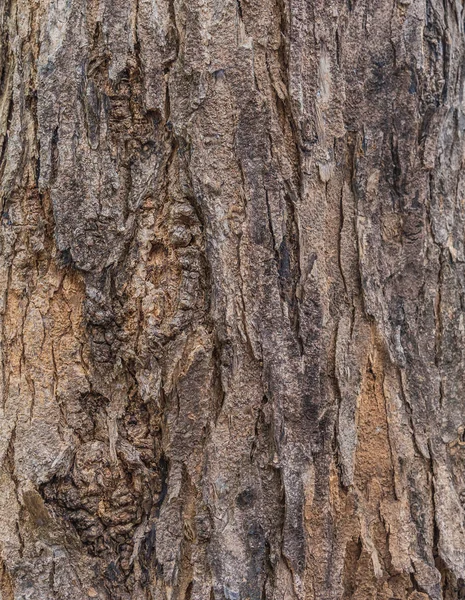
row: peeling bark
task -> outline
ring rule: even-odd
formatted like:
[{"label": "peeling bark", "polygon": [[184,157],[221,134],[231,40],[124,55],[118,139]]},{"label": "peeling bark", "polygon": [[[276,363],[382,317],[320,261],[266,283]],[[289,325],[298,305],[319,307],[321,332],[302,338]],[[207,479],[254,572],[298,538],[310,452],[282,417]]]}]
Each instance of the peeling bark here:
[{"label": "peeling bark", "polygon": [[0,0],[1,387],[0,446],[0,599],[271,600],[453,600],[465,597],[464,201],[464,8],[455,0],[260,0]]}]

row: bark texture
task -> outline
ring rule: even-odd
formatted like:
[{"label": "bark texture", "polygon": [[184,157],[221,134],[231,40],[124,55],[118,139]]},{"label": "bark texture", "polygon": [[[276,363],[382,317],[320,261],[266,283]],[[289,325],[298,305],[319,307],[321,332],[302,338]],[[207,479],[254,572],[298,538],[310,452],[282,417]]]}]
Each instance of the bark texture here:
[{"label": "bark texture", "polygon": [[465,10],[460,0],[0,0],[1,387],[0,426],[0,600],[129,600],[457,600],[465,597],[465,191],[464,162]]}]

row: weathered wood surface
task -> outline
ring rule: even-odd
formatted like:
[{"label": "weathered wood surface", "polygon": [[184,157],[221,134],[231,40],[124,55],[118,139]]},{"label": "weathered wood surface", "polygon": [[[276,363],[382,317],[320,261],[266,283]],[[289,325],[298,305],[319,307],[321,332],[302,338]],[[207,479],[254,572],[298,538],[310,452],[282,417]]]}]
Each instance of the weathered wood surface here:
[{"label": "weathered wood surface", "polygon": [[464,6],[451,0],[0,0],[1,353],[0,474],[0,600],[101,598],[120,600],[454,600],[465,597],[465,351]]}]

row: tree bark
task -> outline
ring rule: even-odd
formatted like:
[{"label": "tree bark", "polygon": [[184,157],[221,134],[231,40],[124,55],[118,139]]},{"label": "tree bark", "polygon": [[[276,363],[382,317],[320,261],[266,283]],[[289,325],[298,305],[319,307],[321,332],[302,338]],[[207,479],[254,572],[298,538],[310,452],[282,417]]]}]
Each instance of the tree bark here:
[{"label": "tree bark", "polygon": [[465,598],[465,338],[464,6],[454,0],[0,0],[0,156],[1,228],[0,599],[269,600],[452,600]]}]

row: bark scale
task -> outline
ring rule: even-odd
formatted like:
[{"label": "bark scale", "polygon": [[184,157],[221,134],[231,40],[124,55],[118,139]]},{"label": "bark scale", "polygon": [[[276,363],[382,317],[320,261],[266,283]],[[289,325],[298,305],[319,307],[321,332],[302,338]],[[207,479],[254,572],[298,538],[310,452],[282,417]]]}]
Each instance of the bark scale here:
[{"label": "bark scale", "polygon": [[464,354],[465,256],[464,101],[465,69],[464,7],[459,1],[445,0],[0,0],[1,387],[0,428],[0,600],[93,598],[151,600],[453,600],[465,597],[465,426]]}]

